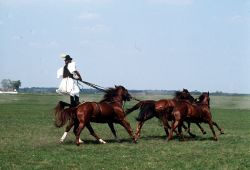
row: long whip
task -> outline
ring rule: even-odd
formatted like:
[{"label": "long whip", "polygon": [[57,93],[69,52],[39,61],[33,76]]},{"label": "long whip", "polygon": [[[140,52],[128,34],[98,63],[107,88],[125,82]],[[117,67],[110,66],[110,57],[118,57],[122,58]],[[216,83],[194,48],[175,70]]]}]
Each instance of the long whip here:
[{"label": "long whip", "polygon": [[[107,90],[103,87],[100,86],[86,81],[81,80],[77,80],[89,86],[98,90],[102,92],[107,92]],[[131,99],[138,101],[142,101],[138,99],[132,96],[131,95]]]},{"label": "long whip", "polygon": [[104,89],[106,88],[100,86],[86,81],[81,80],[77,80],[91,87],[103,92],[107,92],[108,91]]}]

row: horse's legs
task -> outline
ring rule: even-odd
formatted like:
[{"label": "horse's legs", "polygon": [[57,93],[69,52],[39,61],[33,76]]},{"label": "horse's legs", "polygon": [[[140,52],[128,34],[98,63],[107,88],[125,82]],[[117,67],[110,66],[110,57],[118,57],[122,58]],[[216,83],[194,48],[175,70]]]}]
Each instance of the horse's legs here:
[{"label": "horse's legs", "polygon": [[62,143],[65,139],[68,133],[73,126],[74,125],[74,121],[71,119],[69,122],[69,123],[66,127],[65,131],[63,135],[60,139],[60,143]]},{"label": "horse's legs", "polygon": [[222,135],[223,134],[224,134],[223,130],[220,128],[216,122],[212,121],[213,125],[215,125]]},{"label": "horse's legs", "polygon": [[[190,125],[192,124],[188,121],[187,120],[188,127],[186,127],[186,129],[189,135],[194,138],[195,136],[196,138],[196,135],[192,133],[191,134]],[[183,128],[185,126],[183,123]]]},{"label": "horse's legs", "polygon": [[181,123],[179,120],[178,128],[178,132],[179,134],[180,140],[184,140],[184,137],[182,133],[182,126],[184,125],[182,121]]},{"label": "horse's legs", "polygon": [[140,132],[142,127],[144,123],[144,121],[139,121],[137,125],[137,127],[135,135],[135,139],[137,140],[140,136]]},{"label": "horse's legs", "polygon": [[99,137],[94,131],[90,123],[87,123],[86,126],[92,136],[96,138],[96,141],[97,139],[100,143],[105,144],[106,143],[103,139],[99,138]]},{"label": "horse's legs", "polygon": [[166,135],[167,138],[169,135],[168,129],[171,128],[168,122],[168,120],[167,116],[163,116],[162,119],[163,124]]},{"label": "horse's legs", "polygon": [[113,134],[115,138],[115,141],[116,139],[119,143],[119,140],[116,134],[116,132],[114,128],[114,126],[112,122],[109,122],[108,124],[111,130],[111,131]]},{"label": "horse's legs", "polygon": [[79,146],[80,144],[80,135],[82,131],[85,126],[85,121],[81,120],[83,121],[80,121],[79,125],[76,131],[76,145]]},{"label": "horse's legs", "polygon": [[208,123],[213,134],[214,140],[217,141],[218,140],[214,129],[213,126],[213,121],[211,119]]},{"label": "horse's legs", "polygon": [[[73,131],[76,136],[77,129],[79,126],[79,120],[76,118],[74,118],[74,125],[73,123],[74,126]],[[79,139],[79,143],[84,143],[80,138]]]},{"label": "horse's legs", "polygon": [[132,129],[129,123],[124,119],[120,121],[119,120],[119,124],[121,124],[127,131],[132,139],[135,144],[136,142],[135,137],[134,137]]},{"label": "horse's legs", "polygon": [[168,141],[172,139],[173,137],[173,133],[179,124],[179,120],[176,120],[172,122],[172,126],[170,132],[168,136],[168,140],[167,138]]},{"label": "horse's legs", "polygon": [[181,117],[181,114],[179,110],[176,110],[172,112],[172,119],[173,117],[172,126],[167,140],[170,141],[173,137],[173,133],[178,126],[183,125],[183,121]]},{"label": "horse's legs", "polygon": [[149,112],[151,113],[144,118],[139,121],[138,120],[137,129],[135,135],[135,139],[137,140],[140,136],[141,129],[144,123],[148,120],[154,117],[155,117],[155,113],[151,112]]},{"label": "horse's legs", "polygon": [[200,129],[203,134],[206,134],[206,131],[201,127],[200,123],[196,123],[196,124]]},{"label": "horse's legs", "polygon": [[76,117],[74,120],[74,127],[73,131],[75,135],[76,135],[78,127],[79,127],[79,121]]}]

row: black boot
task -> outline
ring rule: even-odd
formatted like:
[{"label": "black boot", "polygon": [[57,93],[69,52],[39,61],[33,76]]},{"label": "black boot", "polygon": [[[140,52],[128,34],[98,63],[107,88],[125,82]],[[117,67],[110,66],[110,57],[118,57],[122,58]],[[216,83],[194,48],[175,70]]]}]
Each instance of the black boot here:
[{"label": "black boot", "polygon": [[74,97],[72,96],[70,96],[70,99],[71,107],[75,107],[76,106]]},{"label": "black boot", "polygon": [[80,104],[79,99],[79,97],[78,96],[74,96],[75,98],[74,102],[75,100],[75,106],[78,106]]}]

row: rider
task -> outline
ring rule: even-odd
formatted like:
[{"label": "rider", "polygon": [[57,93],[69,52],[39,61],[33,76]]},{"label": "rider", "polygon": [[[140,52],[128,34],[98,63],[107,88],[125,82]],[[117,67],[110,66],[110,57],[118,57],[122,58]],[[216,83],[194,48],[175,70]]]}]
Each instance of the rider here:
[{"label": "rider", "polygon": [[57,72],[57,78],[63,77],[61,78],[63,78],[60,84],[58,89],[56,91],[57,93],[64,94],[69,94],[70,96],[71,107],[74,107],[78,105],[79,103],[79,94],[80,90],[78,86],[77,87],[77,82],[74,80],[78,80],[82,81],[81,75],[80,74],[76,69],[76,64],[70,56],[70,55],[63,54],[60,56],[64,59],[65,63],[65,66],[60,68]]}]

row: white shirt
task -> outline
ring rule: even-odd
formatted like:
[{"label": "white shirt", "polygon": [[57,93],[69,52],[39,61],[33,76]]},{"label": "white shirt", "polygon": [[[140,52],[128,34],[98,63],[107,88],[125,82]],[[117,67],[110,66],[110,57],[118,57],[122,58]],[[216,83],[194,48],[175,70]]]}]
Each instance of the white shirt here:
[{"label": "white shirt", "polygon": [[[76,71],[76,63],[74,62],[72,62],[68,64],[68,67],[67,67],[70,73],[73,74],[74,71]],[[63,73],[64,67],[62,67],[58,69],[57,72],[57,78],[62,78],[63,77]]]},{"label": "white shirt", "polygon": [[71,74],[73,74],[74,71],[76,71],[76,63],[72,61],[72,63],[71,61],[68,65],[68,69]]}]

